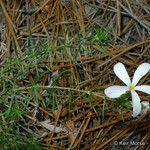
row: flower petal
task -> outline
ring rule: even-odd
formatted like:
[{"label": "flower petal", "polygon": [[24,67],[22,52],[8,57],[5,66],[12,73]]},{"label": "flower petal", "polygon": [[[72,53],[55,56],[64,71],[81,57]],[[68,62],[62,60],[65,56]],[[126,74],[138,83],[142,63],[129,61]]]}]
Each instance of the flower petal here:
[{"label": "flower petal", "polygon": [[110,98],[117,98],[121,96],[121,95],[125,93],[130,89],[126,86],[113,86],[106,88],[104,92],[105,92],[106,96]]},{"label": "flower petal", "polygon": [[133,113],[133,117],[135,117],[141,113],[141,106],[140,99],[138,95],[135,91],[131,91],[132,99]]},{"label": "flower petal", "polygon": [[150,86],[146,85],[142,85],[140,86],[136,86],[135,89],[136,90],[149,94],[150,94]]},{"label": "flower petal", "polygon": [[146,115],[147,112],[150,108],[150,103],[147,101],[142,101],[141,103],[142,107],[142,111],[141,114]]},{"label": "flower petal", "polygon": [[131,85],[131,81],[128,74],[126,69],[124,65],[121,63],[116,63],[118,64],[114,65],[114,71],[118,78],[124,82],[127,86]]},{"label": "flower petal", "polygon": [[142,101],[141,103],[144,108],[150,108],[150,103],[147,101]]},{"label": "flower petal", "polygon": [[139,81],[142,77],[148,73],[149,70],[150,72],[150,64],[148,63],[144,63],[140,65],[139,66],[135,72],[133,77],[132,84],[133,85],[135,86]]}]

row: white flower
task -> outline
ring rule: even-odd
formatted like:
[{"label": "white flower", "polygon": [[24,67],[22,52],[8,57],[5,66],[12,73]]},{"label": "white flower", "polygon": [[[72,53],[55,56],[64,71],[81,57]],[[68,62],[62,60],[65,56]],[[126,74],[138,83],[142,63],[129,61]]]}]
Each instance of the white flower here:
[{"label": "white flower", "polygon": [[139,114],[141,113],[141,107],[140,98],[137,93],[136,90],[139,91],[141,91],[145,93],[150,94],[150,86],[146,85],[143,85],[137,86],[137,84],[142,77],[147,74],[150,69],[150,64],[146,63],[141,64],[137,69],[134,74],[132,81],[132,83],[129,76],[126,70],[124,65],[121,63],[116,63],[118,64],[114,65],[114,71],[115,73],[118,77],[120,79],[127,85],[125,86],[117,86],[119,85],[108,87],[109,88],[105,89],[105,93],[107,97],[112,98],[116,98],[120,97],[120,96],[128,91],[132,92],[131,93],[132,99],[133,113],[133,117],[135,117]]}]

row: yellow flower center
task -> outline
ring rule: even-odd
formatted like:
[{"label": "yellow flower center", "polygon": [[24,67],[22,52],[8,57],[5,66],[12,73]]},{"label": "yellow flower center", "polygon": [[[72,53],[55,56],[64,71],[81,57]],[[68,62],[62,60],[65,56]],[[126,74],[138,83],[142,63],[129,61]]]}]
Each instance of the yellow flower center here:
[{"label": "yellow flower center", "polygon": [[129,85],[129,89],[130,91],[135,90],[135,87],[131,85],[130,87]]}]

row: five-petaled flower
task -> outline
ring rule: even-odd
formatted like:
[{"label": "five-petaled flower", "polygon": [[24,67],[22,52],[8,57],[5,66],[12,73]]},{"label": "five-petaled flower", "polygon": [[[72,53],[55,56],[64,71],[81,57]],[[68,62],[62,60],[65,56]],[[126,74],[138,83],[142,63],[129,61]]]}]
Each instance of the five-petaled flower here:
[{"label": "five-petaled flower", "polygon": [[104,91],[107,97],[112,98],[116,98],[120,97],[120,96],[128,91],[130,91],[131,92],[132,100],[133,113],[133,117],[135,117],[141,113],[141,102],[140,98],[137,93],[136,91],[141,91],[145,93],[150,94],[150,86],[146,85],[141,85],[137,86],[137,84],[142,77],[148,73],[149,70],[150,72],[150,64],[146,63],[144,63],[140,65],[139,66],[135,72],[133,76],[132,83],[129,76],[126,70],[124,65],[121,63],[116,63],[118,64],[114,65],[114,71],[115,73],[118,77],[120,79],[127,85],[125,86],[121,86],[115,85],[117,86],[111,86],[105,89],[105,91]]}]

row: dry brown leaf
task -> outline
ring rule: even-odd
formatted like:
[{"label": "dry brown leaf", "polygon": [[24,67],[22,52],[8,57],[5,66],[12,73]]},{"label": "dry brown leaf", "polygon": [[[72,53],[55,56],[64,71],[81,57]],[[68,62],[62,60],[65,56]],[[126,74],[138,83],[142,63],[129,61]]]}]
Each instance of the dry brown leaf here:
[{"label": "dry brown leaf", "polygon": [[69,120],[70,121],[66,121],[66,129],[68,132],[68,136],[71,142],[74,141],[75,136],[76,137],[78,130],[75,126],[73,121]]},{"label": "dry brown leaf", "polygon": [[56,127],[50,123],[50,120],[49,119],[41,122],[40,121],[40,125],[50,131],[55,133],[66,132],[67,130],[66,129],[61,127],[60,125],[60,127]]}]

